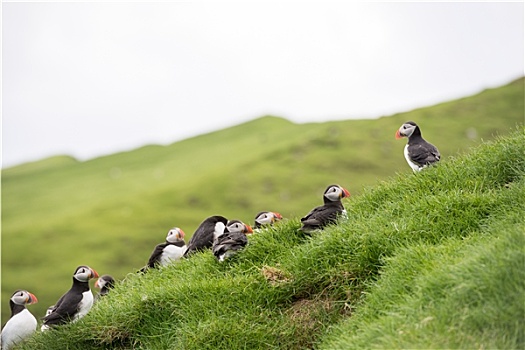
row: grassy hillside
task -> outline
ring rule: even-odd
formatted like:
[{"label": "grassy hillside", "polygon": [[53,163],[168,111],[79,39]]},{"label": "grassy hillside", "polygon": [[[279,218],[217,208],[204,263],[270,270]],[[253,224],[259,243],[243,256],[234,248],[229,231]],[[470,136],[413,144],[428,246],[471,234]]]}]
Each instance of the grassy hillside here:
[{"label": "grassy hillside", "polygon": [[254,215],[261,210],[277,210],[292,222],[320,203],[323,189],[330,183],[338,183],[349,189],[354,198],[359,198],[367,188],[397,173],[408,174],[412,173],[401,154],[405,143],[394,139],[394,132],[406,120],[415,120],[421,125],[424,137],[439,147],[445,161],[499,134],[506,134],[524,122],[524,80],[520,79],[504,87],[488,90],[474,96],[375,120],[356,120],[298,125],[276,117],[264,117],[238,126],[178,142],[168,146],[148,146],[132,151],[80,162],[68,157],[59,157],[2,170],[2,320],[6,320],[8,299],[14,289],[25,288],[36,294],[40,302],[31,308],[39,317],[70,285],[72,272],[79,264],[88,264],[102,274],[109,273],[120,279],[144,265],[155,244],[163,240],[168,229],[177,225],[190,235],[204,218],[218,214],[252,223]]},{"label": "grassy hillside", "polygon": [[525,134],[521,127],[511,135],[492,143],[486,143],[467,155],[453,158],[418,174],[405,173],[370,189],[346,203],[349,218],[312,236],[306,236],[299,231],[299,219],[291,219],[251,237],[249,245],[237,255],[223,263],[218,263],[210,252],[199,253],[191,258],[144,275],[130,274],[80,322],[34,336],[21,349],[90,349],[94,348],[137,349],[269,349],[456,348],[482,348],[516,349],[525,347],[525,307],[523,300],[525,289],[525,216]]}]

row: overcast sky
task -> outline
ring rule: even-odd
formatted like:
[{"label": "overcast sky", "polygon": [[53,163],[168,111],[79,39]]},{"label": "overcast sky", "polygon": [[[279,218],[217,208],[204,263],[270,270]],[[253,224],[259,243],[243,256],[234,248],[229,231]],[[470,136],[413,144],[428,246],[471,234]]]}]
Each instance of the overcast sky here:
[{"label": "overcast sky", "polygon": [[297,123],[331,120],[380,117],[476,93],[484,89],[505,84],[524,75],[524,2],[506,3],[313,3],[291,2],[244,3],[174,2],[145,3],[129,2],[15,2],[2,2],[2,138],[3,168],[57,154],[68,154],[82,160],[151,144],[165,144],[253,119],[266,114],[279,115]]}]

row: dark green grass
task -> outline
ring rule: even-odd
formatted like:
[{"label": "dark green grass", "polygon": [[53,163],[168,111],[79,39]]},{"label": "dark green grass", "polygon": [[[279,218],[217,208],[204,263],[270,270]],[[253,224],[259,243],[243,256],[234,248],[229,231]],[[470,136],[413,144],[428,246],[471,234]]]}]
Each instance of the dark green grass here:
[{"label": "dark green grass", "polygon": [[250,242],[245,250],[223,263],[218,263],[210,252],[201,253],[168,267],[152,271],[145,275],[129,274],[108,297],[98,303],[88,315],[77,323],[34,336],[21,349],[83,349],[102,348],[125,349],[263,349],[430,348],[524,348],[524,278],[525,136],[521,127],[510,136],[483,145],[467,155],[455,157],[417,174],[405,173],[371,188],[345,203],[350,217],[320,233],[306,236],[300,232],[298,218],[287,219],[278,226],[250,237]]}]

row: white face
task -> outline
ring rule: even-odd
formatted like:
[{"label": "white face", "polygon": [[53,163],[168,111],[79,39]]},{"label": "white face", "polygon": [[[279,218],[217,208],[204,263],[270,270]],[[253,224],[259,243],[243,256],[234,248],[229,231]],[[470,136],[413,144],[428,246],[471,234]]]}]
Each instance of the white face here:
[{"label": "white face", "polygon": [[31,304],[36,302],[36,298],[34,298],[34,296],[28,292],[24,290],[21,290],[16,292],[12,295],[11,300],[16,304],[20,305]]},{"label": "white face", "polygon": [[233,221],[235,222],[231,222],[227,227],[229,232],[233,232],[244,233],[249,232],[248,227],[244,224],[243,223],[238,221]]},{"label": "white face", "polygon": [[99,278],[95,284],[95,287],[102,289],[105,285],[108,282],[102,278]]},{"label": "white face", "polygon": [[332,201],[336,201],[343,197],[342,196],[343,192],[341,188],[337,186],[330,186],[332,187],[328,188],[324,195],[327,198]]},{"label": "white face", "polygon": [[282,217],[279,213],[273,212],[263,212],[256,217],[255,221],[261,225],[270,224],[274,223],[274,222],[282,219]]},{"label": "white face", "polygon": [[184,233],[180,228],[176,227],[169,231],[167,235],[166,240],[171,243],[174,243],[178,241],[183,240],[184,236]]},{"label": "white face", "polygon": [[406,123],[399,128],[399,132],[401,136],[403,136],[410,137],[414,131],[416,127],[416,126]]},{"label": "white face", "polygon": [[86,266],[80,266],[80,268],[79,266],[75,272],[74,277],[74,278],[82,282],[86,282],[90,279],[94,277],[95,277],[94,272],[92,269]]},{"label": "white face", "polygon": [[265,224],[270,224],[273,222],[274,218],[273,213],[267,212],[261,214],[254,220],[260,224],[264,225]]}]

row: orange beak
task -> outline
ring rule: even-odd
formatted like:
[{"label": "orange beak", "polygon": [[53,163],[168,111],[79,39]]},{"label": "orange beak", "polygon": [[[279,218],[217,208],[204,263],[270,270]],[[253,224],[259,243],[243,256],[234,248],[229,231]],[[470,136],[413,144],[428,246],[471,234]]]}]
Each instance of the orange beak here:
[{"label": "orange beak", "polygon": [[396,139],[400,139],[404,137],[401,135],[399,130],[397,130],[395,136]]},{"label": "orange beak", "polygon": [[249,234],[253,233],[253,230],[251,226],[246,224],[245,227],[246,225],[246,232],[244,233]]},{"label": "orange beak", "polygon": [[350,196],[350,192],[344,188],[342,188],[343,192],[343,198],[348,197]]},{"label": "orange beak", "polygon": [[99,276],[99,275],[94,269],[90,269],[91,271],[91,278],[98,278]]},{"label": "orange beak", "polygon": [[38,302],[38,300],[34,294],[28,292],[28,293],[30,297],[30,301],[26,304],[34,304]]}]

